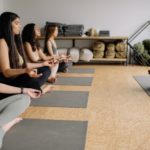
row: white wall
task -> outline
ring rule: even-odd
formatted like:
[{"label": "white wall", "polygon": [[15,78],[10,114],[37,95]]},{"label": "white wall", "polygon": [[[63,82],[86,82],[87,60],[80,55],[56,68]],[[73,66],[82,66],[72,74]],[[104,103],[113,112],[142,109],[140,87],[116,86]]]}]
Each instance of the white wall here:
[{"label": "white wall", "polygon": [[20,15],[23,25],[24,25],[30,22],[33,22],[43,27],[46,21],[56,21],[64,23],[71,24],[75,23],[84,24],[86,28],[94,27],[101,30],[106,29],[110,30],[112,36],[122,35],[123,36],[129,36],[146,21],[150,19],[150,0],[138,0],[140,1],[134,0],[4,0],[4,11],[11,11],[15,12]]},{"label": "white wall", "polygon": [[0,0],[0,15],[3,11],[3,0]]}]

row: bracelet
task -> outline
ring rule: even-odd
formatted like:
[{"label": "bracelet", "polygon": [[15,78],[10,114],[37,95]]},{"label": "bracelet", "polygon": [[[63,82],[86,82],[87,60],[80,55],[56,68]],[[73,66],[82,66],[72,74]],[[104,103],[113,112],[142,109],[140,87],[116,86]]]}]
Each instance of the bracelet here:
[{"label": "bracelet", "polygon": [[23,94],[23,88],[21,86],[21,94]]}]

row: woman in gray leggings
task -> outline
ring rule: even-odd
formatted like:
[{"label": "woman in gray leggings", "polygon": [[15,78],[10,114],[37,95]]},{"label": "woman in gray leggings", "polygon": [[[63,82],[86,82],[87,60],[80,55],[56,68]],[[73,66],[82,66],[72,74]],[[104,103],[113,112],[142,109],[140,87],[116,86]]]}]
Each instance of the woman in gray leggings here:
[{"label": "woman in gray leggings", "polygon": [[[0,148],[1,150],[3,138],[6,132],[13,126],[18,123],[23,119],[17,116],[21,115],[29,106],[30,104],[30,97],[33,98],[38,98],[41,94],[41,92],[40,91],[28,88],[19,88],[3,84],[0,83],[0,93],[3,93],[10,94],[10,96],[4,99],[0,99]],[[11,96],[12,94],[18,94],[16,95]]]}]

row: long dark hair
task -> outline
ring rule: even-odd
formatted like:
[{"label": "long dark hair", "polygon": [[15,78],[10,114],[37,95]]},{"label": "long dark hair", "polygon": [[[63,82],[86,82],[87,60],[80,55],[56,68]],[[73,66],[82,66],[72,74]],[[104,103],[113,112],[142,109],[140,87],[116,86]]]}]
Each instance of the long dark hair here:
[{"label": "long dark hair", "polygon": [[53,34],[55,31],[55,30],[58,26],[54,24],[54,25],[47,26],[46,29],[45,39],[44,44],[44,53],[48,54],[48,52],[47,43],[49,39]]},{"label": "long dark hair", "polygon": [[35,36],[35,26],[37,26],[33,23],[29,23],[31,24],[27,24],[23,29],[22,33],[22,37],[23,43],[27,42],[30,43],[33,51],[36,51],[37,48],[39,51],[40,45],[38,41]]},{"label": "long dark hair", "polygon": [[[20,34],[16,35],[13,34],[12,23],[15,19],[16,19],[20,17],[16,14],[11,12],[5,12],[1,14],[0,19],[0,39],[4,39],[6,41],[9,51],[9,55],[10,67],[13,68],[19,68],[26,67],[26,63],[25,58],[23,46]],[[20,66],[19,63],[19,56],[17,52],[17,50],[22,57],[24,61],[24,62],[23,66]]]}]

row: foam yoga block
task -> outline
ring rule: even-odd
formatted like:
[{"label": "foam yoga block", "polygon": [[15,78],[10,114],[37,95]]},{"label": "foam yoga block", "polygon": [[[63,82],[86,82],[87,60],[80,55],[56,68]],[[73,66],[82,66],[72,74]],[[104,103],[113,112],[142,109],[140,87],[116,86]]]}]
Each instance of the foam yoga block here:
[{"label": "foam yoga block", "polygon": [[80,53],[80,60],[88,62],[91,60],[92,60],[93,56],[93,52],[92,54],[91,50],[87,49],[82,49]]},{"label": "foam yoga block", "polygon": [[80,54],[79,49],[75,48],[71,48],[69,51],[71,57],[73,62],[75,63],[79,61],[79,58]]}]

